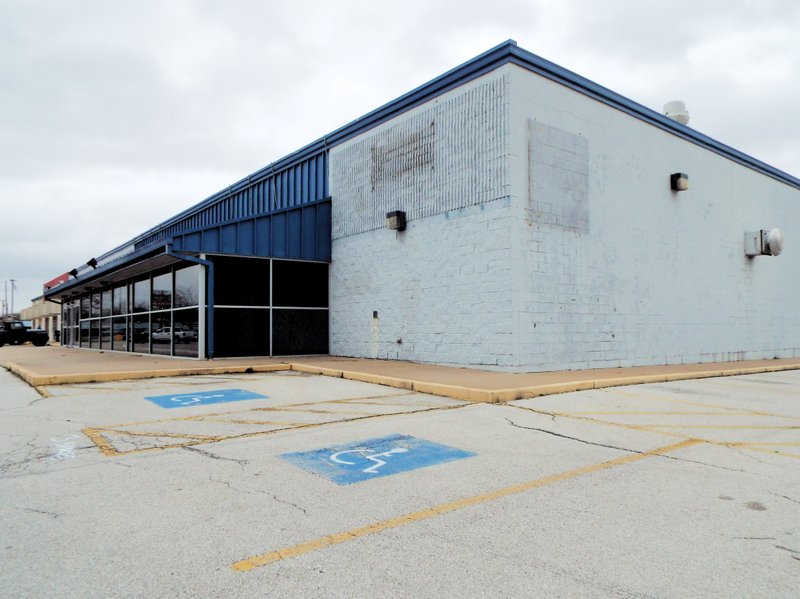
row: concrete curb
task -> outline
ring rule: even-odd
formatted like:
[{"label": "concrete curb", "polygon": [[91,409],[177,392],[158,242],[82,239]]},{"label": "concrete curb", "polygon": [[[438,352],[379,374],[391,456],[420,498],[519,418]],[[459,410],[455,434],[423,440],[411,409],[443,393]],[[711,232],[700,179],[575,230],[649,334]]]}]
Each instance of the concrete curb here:
[{"label": "concrete curb", "polygon": [[485,389],[414,380],[356,371],[341,370],[301,363],[285,362],[286,363],[249,366],[239,365],[169,369],[52,375],[37,375],[13,362],[5,364],[6,369],[20,377],[33,387],[102,382],[197,375],[285,371],[290,370],[387,386],[477,403],[504,403],[517,400],[578,391],[651,383],[776,372],[800,369],[800,363],[770,366],[746,367],[687,372],[676,372],[578,380],[513,388]]},{"label": "concrete curb", "polygon": [[37,375],[14,363],[7,363],[5,367],[34,387],[45,386],[54,386],[68,384],[107,382],[117,381],[198,375],[223,374],[235,374],[257,372],[284,371],[292,369],[290,364],[283,364],[248,366],[233,366],[203,367],[172,369],[159,369],[149,370],[50,375]]}]

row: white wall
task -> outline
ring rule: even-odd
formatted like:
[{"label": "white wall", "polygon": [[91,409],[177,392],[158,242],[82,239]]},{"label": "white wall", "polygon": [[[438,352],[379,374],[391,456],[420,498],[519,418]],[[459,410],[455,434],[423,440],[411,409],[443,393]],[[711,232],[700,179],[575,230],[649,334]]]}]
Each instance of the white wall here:
[{"label": "white wall", "polygon": [[[520,214],[516,230],[521,250],[515,263],[515,353],[520,369],[544,370],[800,356],[800,260],[800,191],[515,66],[511,74],[511,177],[513,201]],[[778,257],[745,258],[743,246],[744,231],[779,226],[787,237],[786,251]],[[689,173],[690,191],[675,193],[670,190],[669,174],[676,172]]]},{"label": "white wall", "polygon": [[[508,166],[508,67],[451,91],[330,151],[330,178],[333,236],[330,284],[331,354],[391,358],[459,364],[512,366],[512,253],[510,232],[515,216],[509,196]],[[409,221],[407,231],[399,234],[385,229],[385,214],[393,210],[406,210]]]},{"label": "white wall", "polygon": [[[800,352],[800,260],[800,191],[516,66],[506,65],[337,147],[329,154],[333,236],[331,275],[331,354],[400,359],[512,370],[549,370],[799,356]],[[744,257],[744,231],[775,226],[782,228],[788,243],[781,257]],[[405,209],[409,219],[408,230],[399,234],[385,229],[385,213]],[[668,177],[676,171],[689,173],[690,191],[671,192]]]}]

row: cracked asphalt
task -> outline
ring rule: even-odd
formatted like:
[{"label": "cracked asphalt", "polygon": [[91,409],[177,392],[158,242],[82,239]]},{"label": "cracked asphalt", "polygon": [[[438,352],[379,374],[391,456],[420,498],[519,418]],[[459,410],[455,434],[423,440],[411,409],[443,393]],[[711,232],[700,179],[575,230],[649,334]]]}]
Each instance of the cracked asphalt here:
[{"label": "cracked asphalt", "polygon": [[[33,388],[0,370],[0,595],[10,597],[531,597],[792,597],[800,590],[800,371],[584,391],[501,404],[475,404],[359,382],[292,372],[174,378]],[[461,450],[467,457],[340,485],[280,457],[284,454],[363,445],[366,440],[401,435]],[[144,398],[161,395],[192,397],[228,389],[245,389],[266,398],[165,409]],[[370,468],[384,468],[398,453],[375,453]]]}]

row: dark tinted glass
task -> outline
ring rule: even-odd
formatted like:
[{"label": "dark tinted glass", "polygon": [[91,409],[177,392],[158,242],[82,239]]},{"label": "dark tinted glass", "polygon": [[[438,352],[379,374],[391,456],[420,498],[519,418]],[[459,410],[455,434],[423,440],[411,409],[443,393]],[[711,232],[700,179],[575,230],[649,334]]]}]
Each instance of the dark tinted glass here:
[{"label": "dark tinted glass", "polygon": [[89,321],[83,321],[80,325],[80,347],[89,347]]},{"label": "dark tinted glass", "polygon": [[142,353],[149,353],[149,315],[146,314],[142,315],[137,315],[133,316],[131,336],[132,338],[133,347],[132,351]]},{"label": "dark tinted glass", "polygon": [[100,319],[94,320],[89,320],[90,328],[90,348],[99,349],[100,345]]},{"label": "dark tinted glass", "polygon": [[107,290],[102,292],[101,297],[101,316],[111,316],[112,303],[111,290]]},{"label": "dark tinted glass", "polygon": [[91,295],[91,317],[100,317],[100,309],[101,303],[100,294],[96,293]]},{"label": "dark tinted glass", "polygon": [[141,280],[134,283],[133,312],[145,312],[150,310],[150,280],[148,279]]},{"label": "dark tinted glass", "polygon": [[285,261],[273,261],[273,288],[272,292],[273,306],[306,307],[328,307],[328,264]]},{"label": "dark tinted glass", "polygon": [[127,290],[127,286],[123,284],[123,286],[115,288],[113,292],[113,315],[120,315],[128,313],[127,300],[128,295]]},{"label": "dark tinted glass", "polygon": [[269,261],[264,259],[231,258],[216,256],[212,258],[214,263],[215,291],[214,305],[241,306],[269,306]]},{"label": "dark tinted glass", "polygon": [[173,311],[173,337],[174,341],[173,352],[175,356],[198,357],[198,334],[199,328],[198,313],[198,309],[185,309]]},{"label": "dark tinted glass", "polygon": [[196,265],[175,271],[175,283],[174,306],[178,308],[198,305],[199,301],[199,279],[201,266]]},{"label": "dark tinted glass", "polygon": [[80,317],[85,319],[90,317],[91,313],[90,312],[90,301],[91,301],[89,296],[86,296],[80,299]]},{"label": "dark tinted glass", "polygon": [[163,310],[172,308],[172,273],[168,272],[163,274],[153,277],[152,302],[152,310]]},{"label": "dark tinted glass", "polygon": [[112,332],[111,329],[111,318],[102,318],[100,322],[101,335],[100,346],[103,349],[111,349]]},{"label": "dark tinted glass", "polygon": [[217,357],[248,356],[262,356],[269,355],[269,310],[263,309],[243,309],[222,308],[214,310],[215,326],[215,351]]},{"label": "dark tinted glass", "polygon": [[171,350],[172,333],[171,328],[171,312],[165,312],[163,313],[155,313],[151,314],[151,326],[152,354],[171,355]]},{"label": "dark tinted glass", "polygon": [[328,354],[328,310],[291,310],[273,309],[272,321],[273,329],[273,355],[324,354]]},{"label": "dark tinted glass", "polygon": [[122,317],[120,318],[114,318],[112,325],[112,349],[118,351],[127,351],[127,336],[128,332],[127,327],[127,317]]}]

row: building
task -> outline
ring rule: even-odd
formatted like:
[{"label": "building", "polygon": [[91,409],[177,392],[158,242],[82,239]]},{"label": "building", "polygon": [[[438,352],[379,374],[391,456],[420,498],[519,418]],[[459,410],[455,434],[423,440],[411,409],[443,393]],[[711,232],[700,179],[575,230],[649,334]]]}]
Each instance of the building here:
[{"label": "building", "polygon": [[778,256],[778,228],[791,240],[800,223],[800,180],[524,50],[510,40],[259,171],[72,272],[75,277],[44,294],[64,302],[63,341],[66,345],[193,357],[319,353],[475,366],[516,371],[567,369],[798,356],[800,352],[800,315],[794,306],[800,293],[800,267],[791,248]]},{"label": "building", "polygon": [[32,299],[32,305],[20,311],[20,319],[24,321],[31,321],[33,328],[42,329],[46,331],[51,342],[59,340],[61,331],[60,326],[61,310],[59,305],[45,300],[42,296]]},{"label": "building", "polygon": [[[61,313],[62,307],[60,302],[45,300],[44,295],[31,299],[32,305],[20,311],[20,319],[24,321],[31,321],[33,328],[38,328],[47,331],[50,342],[59,342],[61,333]],[[65,273],[43,284],[43,293],[56,286],[66,282],[69,278],[69,273]]]}]

